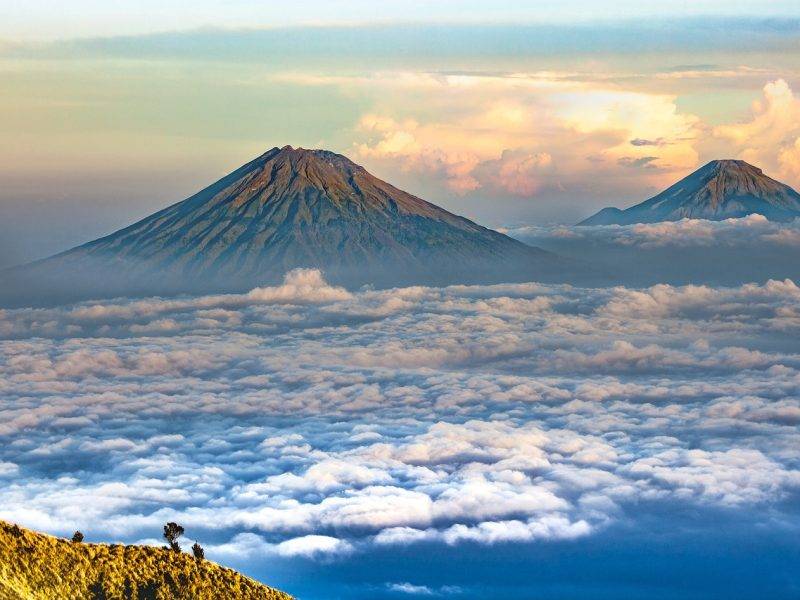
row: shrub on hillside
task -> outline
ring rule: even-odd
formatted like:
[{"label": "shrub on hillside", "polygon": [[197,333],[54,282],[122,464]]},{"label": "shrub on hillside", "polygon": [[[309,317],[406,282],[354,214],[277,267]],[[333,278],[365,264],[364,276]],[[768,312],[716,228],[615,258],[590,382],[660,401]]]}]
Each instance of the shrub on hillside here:
[{"label": "shrub on hillside", "polygon": [[180,552],[181,550],[180,546],[177,540],[184,534],[184,528],[176,523],[172,522],[168,522],[164,527],[164,531],[163,535],[169,544],[170,549],[176,552]]},{"label": "shrub on hillside", "polygon": [[195,559],[200,560],[204,559],[204,549],[196,541],[192,547],[193,557],[194,555]]}]

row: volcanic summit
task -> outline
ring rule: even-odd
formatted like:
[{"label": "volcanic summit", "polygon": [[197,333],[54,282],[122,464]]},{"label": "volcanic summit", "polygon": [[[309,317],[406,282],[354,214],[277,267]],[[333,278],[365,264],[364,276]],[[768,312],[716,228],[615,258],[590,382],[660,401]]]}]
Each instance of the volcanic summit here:
[{"label": "volcanic summit", "polygon": [[759,214],[775,221],[789,221],[800,216],[800,194],[792,188],[765,175],[761,169],[741,160],[713,160],[652,198],[625,210],[611,207],[605,208],[580,223],[580,225],[621,225],[667,221],[676,221],[684,218],[714,220],[742,217],[752,214]]},{"label": "volcanic summit", "polygon": [[558,257],[460,217],[382,181],[342,155],[327,151],[287,147],[272,149],[194,195],[114,233],[39,262],[12,269],[21,289],[32,285],[86,292],[79,295],[213,291],[233,291],[279,282],[287,271],[301,267],[321,269],[329,281],[345,284],[389,286],[409,284],[484,283],[550,278],[566,264]]}]

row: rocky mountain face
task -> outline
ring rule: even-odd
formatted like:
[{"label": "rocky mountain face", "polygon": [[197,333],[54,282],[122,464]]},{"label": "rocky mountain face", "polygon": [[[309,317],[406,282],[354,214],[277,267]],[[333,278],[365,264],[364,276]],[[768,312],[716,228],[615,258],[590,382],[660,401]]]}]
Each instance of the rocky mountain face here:
[{"label": "rocky mountain face", "polygon": [[654,197],[628,209],[606,208],[580,223],[580,225],[597,225],[647,223],[666,221],[675,221],[685,218],[715,220],[740,217],[755,213],[760,214],[771,220],[788,221],[800,216],[800,194],[790,187],[767,176],[760,169],[741,160],[714,160]]},{"label": "rocky mountain face", "polygon": [[12,270],[22,290],[36,285],[65,290],[89,289],[88,295],[239,290],[280,281],[286,272],[298,267],[320,268],[329,281],[347,285],[380,285],[464,283],[553,278],[566,263],[554,255],[509,238],[398,189],[377,178],[342,155],[326,151],[288,147],[272,149],[193,196],[110,235],[45,260]]}]

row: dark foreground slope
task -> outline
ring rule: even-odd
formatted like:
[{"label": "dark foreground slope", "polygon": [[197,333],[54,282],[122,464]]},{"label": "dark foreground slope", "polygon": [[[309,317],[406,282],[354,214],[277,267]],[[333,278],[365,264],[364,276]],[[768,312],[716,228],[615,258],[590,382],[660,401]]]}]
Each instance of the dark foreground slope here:
[{"label": "dark foreground slope", "polygon": [[74,543],[20,528],[0,521],[0,600],[50,600],[59,599],[82,600],[214,600],[218,599],[255,600],[291,600],[291,596],[263,585],[236,572],[206,560],[198,561],[186,554],[153,547]]},{"label": "dark foreground slope", "polygon": [[321,268],[329,281],[350,286],[369,284],[384,286],[411,284],[483,283],[537,279],[552,280],[569,264],[561,258],[486,228],[391,186],[341,155],[322,150],[295,149],[288,146],[269,151],[195,195],[113,234],[42,261],[7,271],[5,288],[19,290],[18,295],[57,294],[76,297],[116,294],[139,294],[241,290],[280,281],[287,271],[300,267]]},{"label": "dark foreground slope", "polygon": [[773,221],[790,221],[800,216],[800,194],[790,187],[767,176],[760,169],[741,160],[714,160],[654,197],[639,204],[624,210],[611,207],[603,209],[579,224],[582,225],[624,225],[679,220],[684,218],[714,220],[743,217],[752,214],[760,214]]}]

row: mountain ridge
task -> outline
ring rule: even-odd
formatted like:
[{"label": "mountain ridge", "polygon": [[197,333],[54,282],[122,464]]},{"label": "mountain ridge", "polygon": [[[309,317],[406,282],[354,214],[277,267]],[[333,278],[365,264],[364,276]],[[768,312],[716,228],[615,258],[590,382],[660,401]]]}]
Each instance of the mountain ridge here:
[{"label": "mountain ridge", "polygon": [[292,597],[208,560],[198,560],[187,554],[157,547],[110,544],[78,543],[38,533],[0,520],[0,597],[4,600],[49,600],[55,598],[82,600],[137,598],[141,600],[211,600],[219,598],[235,598],[243,600],[292,600]]},{"label": "mountain ridge", "polygon": [[723,159],[711,161],[650,199],[623,210],[609,206],[582,221],[577,225],[621,225],[679,220],[685,218],[716,220],[741,217],[756,213],[776,221],[789,221],[800,216],[800,194],[790,187],[764,174],[760,168],[738,159]]}]

